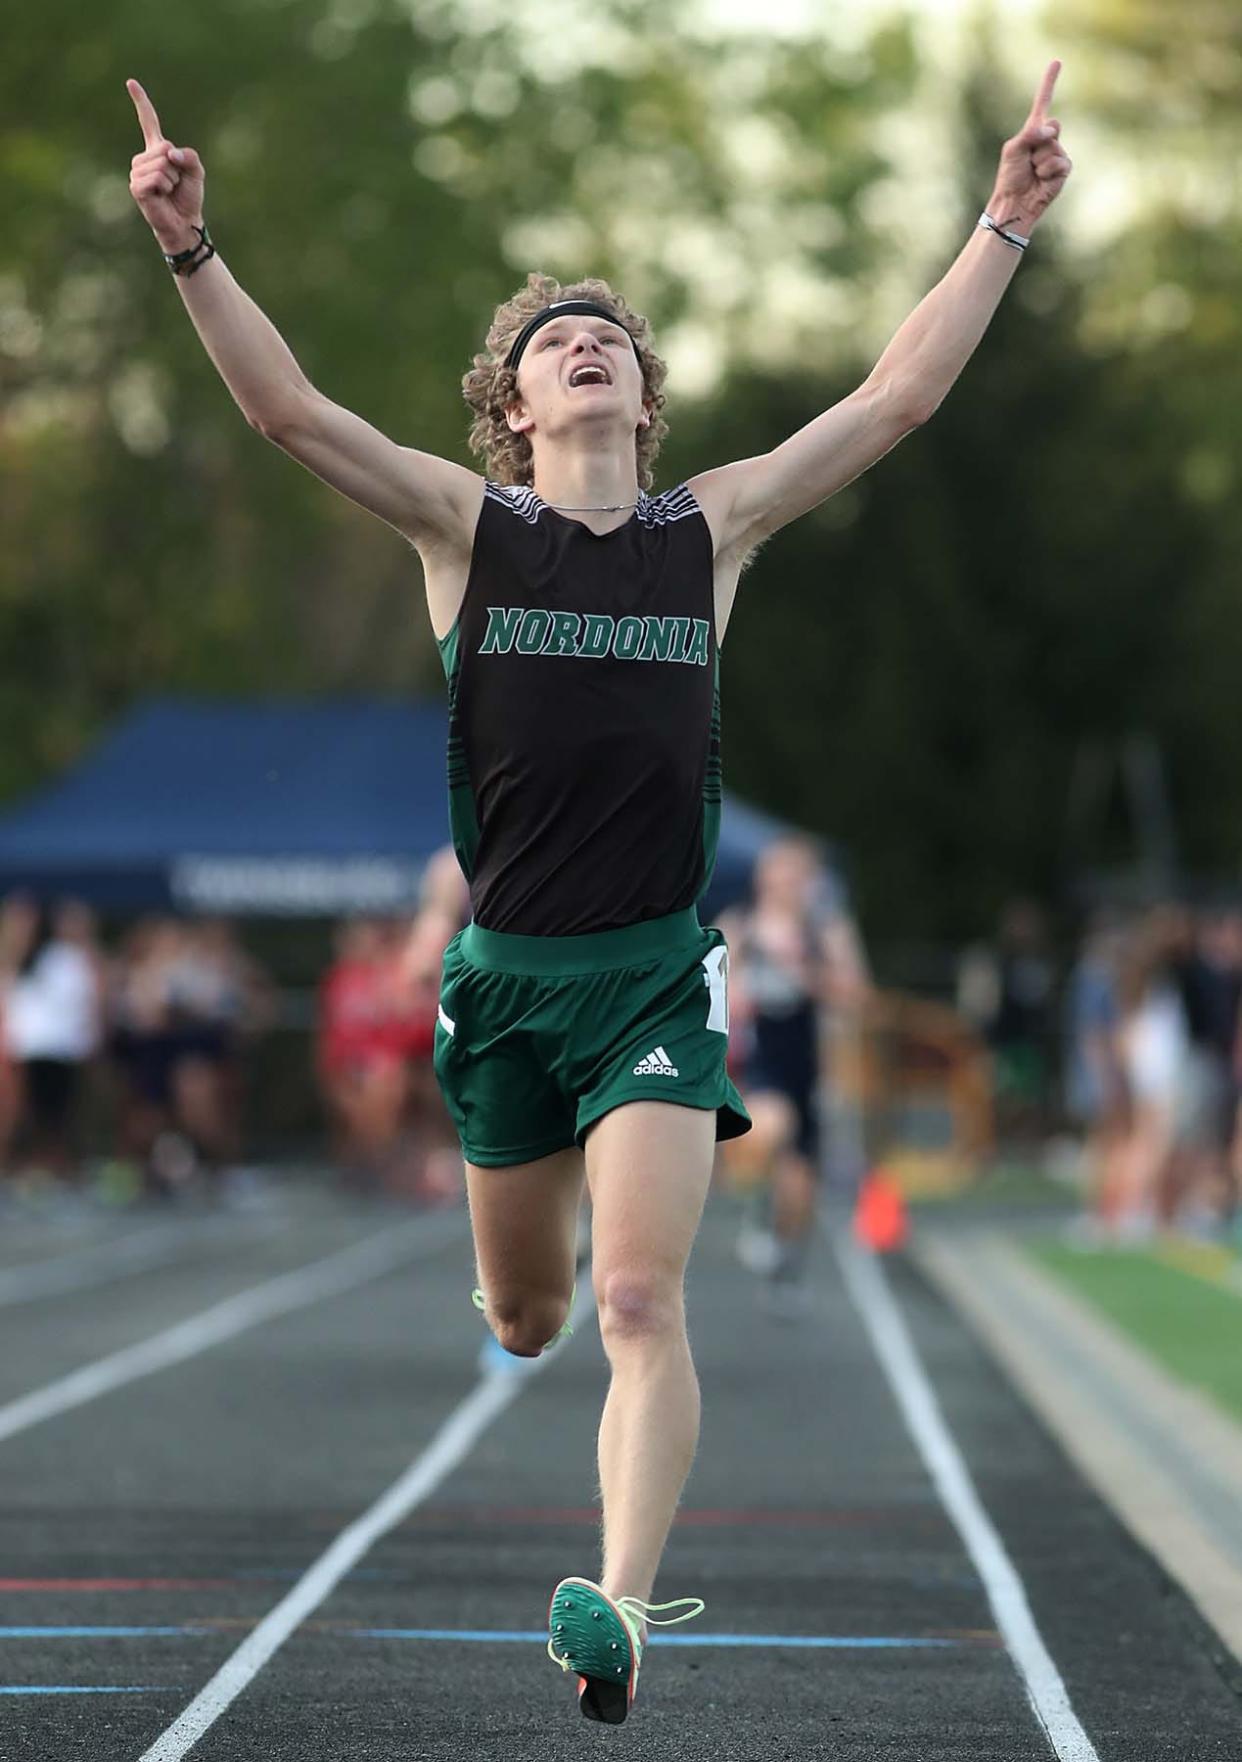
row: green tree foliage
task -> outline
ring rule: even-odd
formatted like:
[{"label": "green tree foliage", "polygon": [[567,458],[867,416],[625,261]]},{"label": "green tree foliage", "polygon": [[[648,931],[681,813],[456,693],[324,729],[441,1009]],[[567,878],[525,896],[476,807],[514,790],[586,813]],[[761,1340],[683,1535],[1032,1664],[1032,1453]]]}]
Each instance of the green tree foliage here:
[{"label": "green tree foliage", "polygon": [[[675,367],[663,481],[773,445],[866,375],[858,316],[903,266],[904,232],[878,229],[872,197],[893,174],[882,146],[916,89],[911,33],[897,21],[849,51],[826,41],[710,36],[689,1],[619,0],[604,13],[577,0],[217,0],[171,12],[146,0],[46,0],[0,67],[0,510],[7,542],[0,563],[0,796],[66,764],[115,712],[150,690],[434,690],[435,664],[409,550],[250,434],[198,346],[124,184],[139,139],[122,81],[142,77],[170,134],[204,153],[212,229],[233,270],[275,320],[318,385],[401,440],[464,459],[459,380],[496,304],[533,268],[607,274],[652,315]],[[1064,14],[1065,129],[1078,165],[1067,206],[1094,176],[1076,141],[1076,112],[1132,167],[1141,202],[1121,236],[1070,248],[1055,210],[967,373],[933,420],[872,473],[766,547],[746,578],[724,654],[727,777],[740,790],[837,838],[848,852],[870,932],[942,936],[973,933],[1008,893],[1059,885],[1069,779],[1079,742],[1149,728],[1168,753],[1185,858],[1196,867],[1234,864],[1242,815],[1242,727],[1234,709],[1242,648],[1233,566],[1239,523],[1238,25],[1227,8],[1191,0],[1171,54],[1165,8],[1087,0]],[[960,209],[946,218],[943,267],[967,235],[1029,92],[1006,92],[986,41],[953,113],[926,119],[960,145]]]},{"label": "green tree foliage", "polygon": [[[977,932],[1015,892],[1068,899],[1067,809],[1075,761],[1085,742],[1118,742],[1133,729],[1152,731],[1170,758],[1188,861],[1217,867],[1236,857],[1238,839],[1222,819],[1241,805],[1220,758],[1235,746],[1221,695],[1207,711],[1203,678],[1225,684],[1242,626],[1219,592],[1220,535],[1169,442],[1170,405],[1125,338],[1089,337],[1096,267],[1067,260],[1054,221],[1039,233],[975,358],[932,421],[862,480],[771,543],[747,576],[731,628],[726,663],[726,772],[739,788],[842,841],[869,925],[883,933],[955,939]],[[803,393],[785,377],[733,384],[697,434],[677,437],[690,454],[708,442],[721,457],[770,444],[810,415]],[[997,143],[1020,113],[1021,95],[1000,90],[987,49],[961,91],[962,198],[957,237],[965,239],[990,185]],[[851,390],[858,372],[827,388],[829,399]]]},{"label": "green tree foliage", "polygon": [[[11,665],[0,707],[0,794],[67,763],[101,724],[135,696],[160,688],[239,691],[434,686],[435,665],[409,548],[317,485],[248,432],[199,347],[125,183],[139,137],[123,82],[133,72],[148,84],[170,137],[198,147],[208,167],[208,218],[234,272],[286,335],[314,382],[401,440],[462,458],[466,423],[458,383],[495,307],[533,267],[614,275],[666,325],[697,302],[726,248],[733,271],[719,321],[756,298],[776,222],[757,229],[753,186],[733,163],[744,126],[774,135],[764,187],[806,233],[807,272],[823,273],[818,240],[830,230],[839,274],[862,271],[871,246],[854,199],[885,167],[866,143],[868,119],[903,98],[913,66],[902,34],[882,32],[872,59],[842,75],[825,48],[806,66],[788,50],[759,58],[745,44],[682,40],[683,56],[668,53],[677,10],[630,3],[601,16],[579,0],[525,7],[388,0],[217,0],[173,11],[139,0],[93,10],[77,0],[53,0],[30,15],[0,77],[6,123],[0,142],[0,507],[7,541],[0,567],[0,644]],[[842,219],[806,169],[832,145]]]},{"label": "green tree foliage", "polygon": [[1077,83],[1092,119],[1103,173],[1128,168],[1133,199],[1082,264],[1082,348],[1093,359],[1115,361],[1115,394],[1130,416],[1130,449],[1167,473],[1163,504],[1175,533],[1192,523],[1197,539],[1176,557],[1166,579],[1166,644],[1159,658],[1160,685],[1147,721],[1167,753],[1183,859],[1189,870],[1237,879],[1242,848],[1242,723],[1236,710],[1242,672],[1242,610],[1238,598],[1237,558],[1242,547],[1242,227],[1242,11],[1214,0],[1188,0],[1173,13],[1153,0],[1057,0],[1048,20],[1082,71]]}]

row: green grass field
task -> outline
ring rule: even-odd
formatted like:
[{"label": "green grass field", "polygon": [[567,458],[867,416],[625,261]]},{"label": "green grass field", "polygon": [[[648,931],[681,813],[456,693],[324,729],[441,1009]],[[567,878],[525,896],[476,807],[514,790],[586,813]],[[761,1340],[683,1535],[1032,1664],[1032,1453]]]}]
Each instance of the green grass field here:
[{"label": "green grass field", "polygon": [[1168,1262],[1162,1249],[1147,1252],[1080,1251],[1053,1243],[1032,1243],[1028,1250],[1039,1263],[1115,1323],[1172,1374],[1210,1395],[1235,1418],[1242,1419],[1242,1295],[1235,1289]]}]

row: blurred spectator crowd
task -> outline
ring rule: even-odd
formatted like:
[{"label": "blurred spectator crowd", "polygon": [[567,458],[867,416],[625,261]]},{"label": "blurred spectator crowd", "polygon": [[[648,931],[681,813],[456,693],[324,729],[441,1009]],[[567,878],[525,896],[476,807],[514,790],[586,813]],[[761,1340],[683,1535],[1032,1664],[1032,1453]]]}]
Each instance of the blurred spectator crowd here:
[{"label": "blurred spectator crowd", "polygon": [[[283,996],[226,920],[147,917],[134,923],[106,950],[93,912],[81,902],[14,893],[0,902],[0,1173],[9,1192],[26,1195],[86,1188],[113,1203],[182,1192],[223,1196],[244,1191],[253,1173],[246,1165],[246,1116],[258,1039],[279,1023]],[[451,851],[429,863],[420,908],[409,917],[349,919],[335,933],[335,955],[317,987],[313,1071],[336,1166],[353,1187],[428,1202],[454,1197],[462,1185],[455,1138],[436,1089],[431,1062],[442,951],[465,918],[466,899]]]},{"label": "blurred spectator crowd", "polygon": [[994,947],[969,951],[959,974],[959,1006],[978,1026],[992,1048],[999,1130],[1010,1144],[1048,1140],[1067,1122],[1081,1141],[1086,1207],[1076,1233],[1084,1243],[1141,1243],[1168,1229],[1213,1240],[1236,1231],[1242,1190],[1242,906],[1232,903],[1195,909],[1179,903],[1160,904],[1131,914],[1100,912],[1088,924],[1063,986],[1058,984],[1043,919],[1035,906],[1020,902],[1006,912]]},{"label": "blurred spectator crowd", "polygon": [[[433,1052],[443,951],[469,915],[466,889],[451,849],[428,862],[417,909],[403,916],[350,918],[338,924],[313,994],[281,990],[223,918],[144,917],[118,932],[108,949],[88,906],[16,893],[0,901],[0,1179],[9,1194],[90,1188],[112,1203],[183,1192],[226,1197],[254,1181],[246,1120],[266,1121],[271,1097],[255,1071],[260,1039],[278,1026],[314,1034],[311,1049],[295,1048],[294,1080],[311,1116],[316,1091],[321,1142],[312,1151],[355,1190],[430,1205],[456,1200],[463,1190],[460,1152],[434,1077]],[[1017,901],[1006,909],[993,942],[966,950],[958,969],[956,1021],[970,1023],[985,1047],[1001,1151],[1029,1160],[1074,1131],[1086,1203],[1077,1233],[1084,1242],[1141,1243],[1164,1229],[1220,1238],[1237,1229],[1242,1195],[1242,904],[1194,910],[1173,903],[1092,920],[1066,969],[1037,905]],[[822,1152],[812,1096],[818,1082],[835,1161],[862,1166],[863,1150],[845,1154],[851,1108],[835,1108],[853,1034],[882,1023],[884,994],[870,988],[858,934],[812,847],[794,838],[774,845],[758,868],[753,899],[727,915],[734,971],[731,1064],[754,1108],[756,1131],[734,1148],[738,1157],[793,1171],[771,1188],[778,1218],[802,1219]]]},{"label": "blurred spectator crowd", "polygon": [[103,950],[94,914],[78,901],[47,902],[19,892],[0,903],[0,1169],[27,1190],[81,1183],[82,1112],[102,1086],[112,1123],[112,1152],[95,1170],[113,1201],[231,1179],[240,1158],[246,1046],[269,1023],[275,1006],[271,986],[222,919],[143,918],[127,930],[113,954]]}]

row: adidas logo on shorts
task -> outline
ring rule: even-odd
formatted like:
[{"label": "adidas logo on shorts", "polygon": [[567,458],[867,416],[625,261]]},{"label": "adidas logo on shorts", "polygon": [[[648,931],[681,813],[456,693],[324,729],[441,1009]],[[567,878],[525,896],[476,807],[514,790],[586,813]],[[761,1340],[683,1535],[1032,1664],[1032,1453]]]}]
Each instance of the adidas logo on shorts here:
[{"label": "adidas logo on shorts", "polygon": [[654,1051],[642,1059],[634,1068],[633,1075],[644,1075],[679,1076],[679,1069],[672,1064],[666,1051],[662,1046],[658,1046]]}]

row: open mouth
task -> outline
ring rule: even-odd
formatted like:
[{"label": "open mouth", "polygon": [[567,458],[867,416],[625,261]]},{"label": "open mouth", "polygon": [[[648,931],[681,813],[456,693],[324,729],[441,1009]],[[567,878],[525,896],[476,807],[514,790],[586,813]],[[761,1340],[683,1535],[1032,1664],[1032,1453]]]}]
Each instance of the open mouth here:
[{"label": "open mouth", "polygon": [[605,368],[597,364],[591,363],[578,365],[570,373],[568,383],[570,388],[593,384],[611,385],[611,380]]}]

